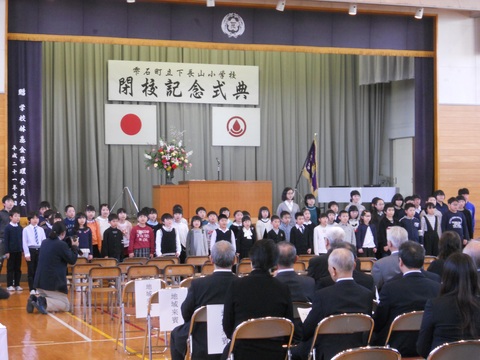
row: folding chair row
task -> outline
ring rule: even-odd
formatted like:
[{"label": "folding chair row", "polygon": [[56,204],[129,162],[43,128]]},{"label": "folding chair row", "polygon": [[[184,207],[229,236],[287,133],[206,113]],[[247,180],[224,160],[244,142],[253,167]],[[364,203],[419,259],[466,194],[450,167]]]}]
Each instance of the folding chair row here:
[{"label": "folding chair row", "polygon": [[[127,331],[126,325],[131,323],[137,319],[136,315],[135,298],[135,284],[137,280],[131,280],[126,283],[123,289],[122,293],[120,309],[120,319],[117,332],[116,344],[115,348],[117,351],[120,334],[122,334],[122,341],[124,352],[131,354],[139,354],[139,351],[135,352],[129,352],[127,349],[127,338],[126,336],[127,332],[144,332],[143,328],[133,327],[134,330]],[[160,283],[160,288],[162,289],[166,288],[166,284],[163,280],[159,279],[158,280]],[[142,319],[142,321],[146,321],[146,319]]]}]

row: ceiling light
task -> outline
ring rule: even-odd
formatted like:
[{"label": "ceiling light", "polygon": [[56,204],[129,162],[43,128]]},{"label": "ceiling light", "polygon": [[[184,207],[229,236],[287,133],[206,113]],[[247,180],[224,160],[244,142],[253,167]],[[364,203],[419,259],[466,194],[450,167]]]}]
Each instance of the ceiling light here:
[{"label": "ceiling light", "polygon": [[357,4],[350,4],[349,11],[349,15],[356,15],[357,13]]},{"label": "ceiling light", "polygon": [[277,11],[284,11],[285,6],[286,2],[286,0],[278,0],[278,2],[276,8]]},{"label": "ceiling light", "polygon": [[135,3],[136,0],[128,0],[125,2],[130,3]]},{"label": "ceiling light", "polygon": [[417,8],[416,12],[414,17],[417,19],[421,19],[423,18],[424,8]]}]

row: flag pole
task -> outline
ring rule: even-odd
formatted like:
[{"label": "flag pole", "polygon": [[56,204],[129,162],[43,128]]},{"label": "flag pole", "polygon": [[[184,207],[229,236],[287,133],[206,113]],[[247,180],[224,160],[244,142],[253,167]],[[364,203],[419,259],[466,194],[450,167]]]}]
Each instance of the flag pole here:
[{"label": "flag pole", "polygon": [[[297,188],[303,173],[303,171],[308,161],[310,153],[311,145],[308,150],[307,153],[307,155],[304,162],[302,168],[301,166],[300,172],[295,185],[294,191],[298,193],[298,189]],[[314,133],[314,139],[312,143],[316,141],[317,133]],[[298,202],[298,199],[297,200]]]}]

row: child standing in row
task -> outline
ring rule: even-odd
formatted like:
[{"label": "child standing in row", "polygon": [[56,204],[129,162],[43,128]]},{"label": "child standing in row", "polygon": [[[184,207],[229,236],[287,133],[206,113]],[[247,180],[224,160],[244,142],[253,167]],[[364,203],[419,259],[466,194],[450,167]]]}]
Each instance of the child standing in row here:
[{"label": "child standing in row", "polygon": [[67,205],[65,208],[65,215],[64,222],[67,230],[65,239],[63,240],[67,240],[66,238],[69,237],[73,236],[75,232],[74,229],[76,222],[76,213],[75,209],[73,205]]},{"label": "child standing in row", "polygon": [[197,216],[199,216],[201,219],[202,227],[208,224],[208,220],[206,219],[207,213],[205,208],[203,207],[198,207],[195,212]]},{"label": "child standing in row", "polygon": [[221,207],[218,214],[224,214],[227,218],[228,220],[227,225],[227,229],[228,227],[229,229],[233,222],[229,219],[230,217],[230,212],[228,208],[226,207]]},{"label": "child standing in row", "polygon": [[286,241],[290,242],[290,236],[291,230],[293,226],[291,223],[291,216],[289,212],[287,211],[282,211],[280,215],[281,222],[280,227],[281,230],[285,232],[286,237]]},{"label": "child standing in row", "polygon": [[187,256],[205,256],[209,255],[208,244],[205,232],[201,226],[201,217],[194,215],[191,220],[191,227],[192,227],[187,236],[186,243],[186,252]]},{"label": "child standing in row", "polygon": [[241,229],[242,229],[243,225],[242,223],[243,213],[241,210],[236,210],[234,213],[234,221],[230,226],[229,228],[234,232],[235,238],[238,238],[238,234]]},{"label": "child standing in row", "polygon": [[251,224],[251,220],[249,216],[244,216],[242,219],[243,228],[239,231],[237,239],[236,250],[239,255],[240,260],[249,256],[249,252],[256,240],[256,232],[254,228]]},{"label": "child standing in row", "polygon": [[6,225],[4,232],[5,250],[5,255],[8,260],[7,265],[7,290],[12,291],[21,291],[24,289],[20,287],[21,274],[22,246],[23,248],[22,237],[23,228],[19,225],[20,219],[20,212],[16,207],[9,211],[10,224]]},{"label": "child standing in row", "polygon": [[232,230],[227,227],[228,222],[228,218],[223,214],[218,215],[218,224],[219,228],[214,230],[211,236],[210,247],[210,252],[211,252],[216,242],[224,240],[230,242],[235,250],[236,248],[236,243],[235,236]]},{"label": "child standing in row", "polygon": [[297,251],[297,255],[311,254],[312,248],[312,240],[309,236],[308,232],[304,225],[304,216],[302,212],[297,212],[295,215],[295,221],[296,223],[294,227],[292,227],[290,235],[290,241],[295,247]]},{"label": "child standing in row", "polygon": [[163,224],[157,232],[156,235],[156,256],[169,255],[173,255],[179,258],[181,251],[181,246],[180,239],[177,232],[173,226],[173,217],[170,213],[166,213],[162,215],[161,220]]},{"label": "child standing in row", "polygon": [[309,194],[305,195],[304,201],[306,209],[308,209],[310,213],[310,218],[314,226],[317,226],[319,222],[320,210],[316,205],[315,207],[316,201],[316,197],[312,194]]},{"label": "child standing in row", "polygon": [[101,257],[101,238],[100,227],[99,223],[95,219],[95,207],[91,205],[87,205],[85,213],[87,218],[87,226],[91,229],[92,233],[92,241],[93,257],[97,258]]},{"label": "child standing in row", "polygon": [[22,234],[22,242],[24,255],[27,263],[28,269],[28,283],[31,296],[37,293],[33,285],[35,274],[38,263],[39,251],[42,241],[46,238],[44,230],[38,225],[40,220],[38,216],[33,212],[28,215],[29,225],[24,228]]},{"label": "child standing in row", "polygon": [[86,224],[87,219],[85,213],[79,212],[76,217],[76,223],[74,229],[74,236],[78,237],[79,247],[79,253],[90,261],[93,257],[92,234],[92,231]]},{"label": "child standing in row", "polygon": [[414,241],[418,243],[423,244],[423,233],[421,233],[420,221],[415,215],[415,205],[412,203],[407,203],[405,206],[405,215],[400,221],[400,225],[407,230],[408,234],[408,240]]},{"label": "child standing in row", "polygon": [[160,229],[161,225],[157,220],[158,216],[157,210],[154,208],[147,208],[148,210],[148,219],[146,225],[152,228],[154,234],[156,234],[159,229]]},{"label": "child standing in row", "polygon": [[266,235],[272,228],[270,217],[270,212],[268,208],[269,207],[263,206],[259,209],[258,218],[255,228],[256,228],[256,236],[257,240],[260,240],[267,236]]},{"label": "child standing in row", "polygon": [[122,240],[124,251],[123,250],[123,255],[124,257],[128,257],[128,250],[130,234],[132,229],[132,225],[130,221],[128,220],[127,219],[127,214],[125,209],[123,208],[119,208],[117,214],[118,218],[118,222],[117,226],[123,234],[123,238]]},{"label": "child standing in row", "polygon": [[110,213],[109,205],[103,202],[100,206],[100,214],[96,219],[100,227],[100,243],[102,243],[103,239],[103,235],[105,231],[109,228],[110,224],[109,223],[108,217]]},{"label": "child standing in row", "polygon": [[217,214],[213,211],[211,211],[207,214],[208,218],[208,223],[205,225],[203,225],[203,228],[206,233],[208,244],[208,248],[210,248],[211,240],[212,233],[217,229],[218,229],[217,218]]},{"label": "child standing in row", "polygon": [[360,223],[357,230],[356,235],[356,244],[359,257],[374,257],[377,251],[377,232],[375,226],[371,222],[372,215],[370,211],[364,210],[362,213]]},{"label": "child standing in row", "polygon": [[267,239],[271,239],[272,240],[276,243],[278,243],[282,241],[286,241],[286,235],[285,233],[280,227],[281,222],[279,217],[277,215],[273,215],[271,218],[272,228],[267,234]]},{"label": "child standing in row", "polygon": [[344,230],[345,234],[345,239],[344,241],[349,243],[353,245],[356,245],[356,241],[355,234],[353,227],[349,224],[349,216],[347,211],[343,210],[339,212],[339,216],[340,222],[337,224]]},{"label": "child standing in row", "polygon": [[123,235],[122,231],[118,227],[118,215],[114,213],[110,213],[108,216],[109,226],[105,231],[103,235],[102,248],[102,257],[116,258],[118,262],[122,262],[124,249],[123,248]]},{"label": "child standing in row", "polygon": [[133,227],[130,234],[129,245],[129,257],[135,257],[152,258],[154,254],[155,250],[155,241],[153,231],[150,227],[149,228],[146,224],[148,217],[148,212],[141,210],[137,215],[137,225]]},{"label": "child standing in row", "polygon": [[384,210],[385,216],[380,220],[377,233],[377,240],[378,250],[375,256],[379,259],[390,254],[389,249],[387,243],[387,232],[391,227],[400,225],[399,221],[394,217],[395,211],[395,207],[393,203],[385,203]]},{"label": "child standing in row", "polygon": [[427,255],[438,256],[438,247],[439,237],[438,232],[441,226],[439,217],[435,213],[436,208],[434,204],[428,201],[425,206],[425,214],[421,218],[421,229],[423,230],[425,254]]},{"label": "child standing in row", "polygon": [[175,205],[173,208],[173,221],[172,225],[175,229],[175,230],[179,237],[181,246],[181,252],[179,257],[182,264],[185,260],[186,256],[186,241],[189,230],[186,220],[183,217],[183,208],[179,205]]},{"label": "child standing in row", "polygon": [[319,225],[314,228],[313,241],[313,252],[315,256],[320,254],[327,253],[327,251],[325,243],[325,239],[327,231],[328,225],[328,217],[326,213],[322,213],[319,217],[319,221],[320,221]]}]

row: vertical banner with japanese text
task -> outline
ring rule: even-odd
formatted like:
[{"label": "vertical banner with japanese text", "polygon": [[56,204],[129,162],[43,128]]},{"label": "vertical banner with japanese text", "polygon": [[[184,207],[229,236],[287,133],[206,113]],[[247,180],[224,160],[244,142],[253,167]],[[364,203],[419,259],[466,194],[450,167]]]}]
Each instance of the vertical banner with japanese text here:
[{"label": "vertical banner with japanese text", "polygon": [[167,102],[247,105],[258,105],[259,101],[259,66],[177,63],[157,62],[108,60],[108,100],[113,101]]},{"label": "vertical banner with japanese text", "polygon": [[8,62],[16,66],[8,66],[8,188],[8,192],[14,199],[15,203],[20,209],[22,217],[31,211],[36,211],[40,200],[41,182],[42,124],[42,97],[37,95],[42,93],[42,44],[38,42],[9,41],[8,50]]}]

